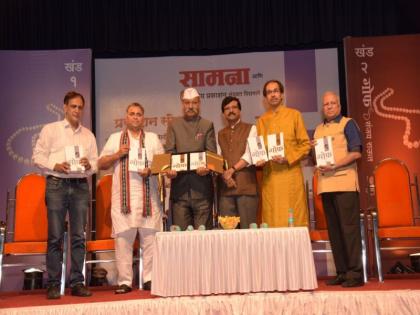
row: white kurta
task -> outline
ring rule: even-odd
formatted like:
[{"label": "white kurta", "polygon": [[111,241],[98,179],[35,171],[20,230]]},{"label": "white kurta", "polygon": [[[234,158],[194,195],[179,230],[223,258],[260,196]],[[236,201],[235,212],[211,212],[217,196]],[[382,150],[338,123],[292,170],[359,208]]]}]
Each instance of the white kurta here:
[{"label": "white kurta", "polygon": [[[128,230],[132,228],[149,228],[162,231],[162,212],[158,189],[158,182],[156,176],[150,176],[149,178],[152,215],[148,217],[143,217],[143,179],[138,173],[130,172],[130,198],[131,214],[121,214],[120,189],[120,162],[118,161],[114,164],[113,175],[111,209],[112,227],[113,231],[112,236]],[[157,135],[151,132],[145,132],[145,142],[146,154],[150,167],[154,154],[160,154],[164,153],[163,147]],[[101,153],[100,157],[116,153],[119,149],[120,144],[121,132],[118,132],[111,135]],[[139,140],[133,138],[128,131],[130,139],[130,147],[139,147]]]}]

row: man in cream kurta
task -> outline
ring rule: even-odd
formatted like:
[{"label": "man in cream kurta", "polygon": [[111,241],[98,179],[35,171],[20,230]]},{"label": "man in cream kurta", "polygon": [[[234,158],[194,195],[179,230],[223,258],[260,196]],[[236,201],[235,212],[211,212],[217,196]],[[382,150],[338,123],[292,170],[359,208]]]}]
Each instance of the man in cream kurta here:
[{"label": "man in cream kurta", "polygon": [[257,120],[257,129],[258,135],[264,136],[265,143],[267,143],[267,135],[283,132],[284,136],[285,157],[276,156],[267,163],[262,162],[258,162],[256,166],[264,166],[263,171],[262,194],[262,220],[272,227],[288,226],[288,221],[289,211],[293,211],[294,225],[299,226],[308,226],[308,214],[303,176],[300,164],[301,159],[307,155],[310,149],[310,143],[302,117],[299,111],[286,107],[283,103],[283,96],[284,90],[283,86],[279,81],[271,80],[264,85],[263,94],[270,109]]},{"label": "man in cream kurta", "polygon": [[[125,214],[122,210],[121,176],[123,171],[122,159],[127,156],[129,150],[140,146],[142,142],[140,138],[143,133],[147,159],[150,167],[154,155],[164,153],[163,147],[157,135],[151,132],[143,132],[142,128],[144,117],[143,107],[137,103],[128,105],[126,120],[128,140],[129,146],[120,143],[125,130],[111,135],[101,153],[98,165],[99,169],[107,169],[113,166],[113,175],[111,209],[113,236],[115,240],[118,277],[118,287],[115,294],[131,292],[133,274],[132,267],[133,244],[138,230],[140,237],[140,245],[143,252],[143,271],[144,289],[150,290],[151,280],[153,245],[155,233],[162,230],[162,216],[159,198],[157,178],[150,175],[150,168],[146,168],[140,172],[129,172],[129,193],[127,197],[129,201],[130,212]],[[146,190],[145,178],[149,180],[149,193],[150,207],[148,214],[145,210]]]}]

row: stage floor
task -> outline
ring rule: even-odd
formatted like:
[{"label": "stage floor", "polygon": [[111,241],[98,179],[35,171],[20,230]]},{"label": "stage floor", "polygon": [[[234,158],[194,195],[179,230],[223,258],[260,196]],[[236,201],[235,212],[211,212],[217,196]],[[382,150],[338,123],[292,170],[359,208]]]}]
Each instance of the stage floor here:
[{"label": "stage floor", "polygon": [[[392,290],[399,294],[414,291],[420,296],[420,283],[419,279],[387,279],[382,283],[375,280],[371,280],[362,287],[345,289],[340,286],[326,286],[323,281],[319,281],[319,288],[313,291],[259,293],[222,295],[202,297],[163,298],[152,295],[147,291],[134,290],[128,294],[118,295],[114,295],[114,287],[95,287],[91,288],[94,296],[86,298],[75,297],[71,296],[69,290],[66,291],[66,295],[58,300],[47,300],[45,296],[45,290],[0,293],[0,314],[9,314],[13,311],[19,314],[19,308],[23,312],[32,309],[47,309],[51,311],[55,309],[54,314],[60,314],[60,306],[67,308],[71,305],[82,304],[90,304],[89,310],[81,313],[85,314],[92,314],[92,303],[99,303],[98,306],[106,302],[112,302],[108,305],[127,305],[133,302],[141,300],[148,300],[156,302],[164,302],[170,303],[178,299],[196,301],[201,298],[217,297],[218,300],[225,298],[229,300],[236,296],[243,297],[248,295],[253,296],[264,295],[265,300],[270,294],[275,295],[282,294],[289,297],[299,296],[299,294],[306,293],[307,298],[309,293],[311,297],[318,296],[327,296],[336,293],[337,297],[342,296],[351,295],[363,297],[375,293],[375,295],[385,294],[384,297],[392,295]],[[413,314],[409,308],[407,314]],[[62,314],[72,314],[67,311]],[[115,307],[113,311],[119,313]],[[78,315],[81,315],[79,307]],[[363,292],[367,294],[358,294]],[[128,303],[120,303],[126,301]],[[105,313],[101,311],[97,313]]]}]

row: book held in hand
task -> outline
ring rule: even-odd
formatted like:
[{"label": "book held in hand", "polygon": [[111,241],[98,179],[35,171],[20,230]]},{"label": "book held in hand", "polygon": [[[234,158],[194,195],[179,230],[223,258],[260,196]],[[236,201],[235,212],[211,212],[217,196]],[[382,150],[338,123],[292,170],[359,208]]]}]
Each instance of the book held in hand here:
[{"label": "book held in hand", "polygon": [[186,153],[182,154],[172,154],[171,159],[171,170],[178,171],[176,172],[183,171],[187,171],[188,169],[188,154]]},{"label": "book held in hand", "polygon": [[195,170],[200,167],[208,168],[207,167],[207,165],[206,152],[193,152],[189,153],[189,155],[190,161],[189,159],[190,165],[189,169],[191,170]]},{"label": "book held in hand", "polygon": [[82,173],[85,171],[85,167],[80,164],[80,159],[84,157],[84,153],[83,146],[77,145],[71,145],[65,147],[65,158],[66,162],[70,164],[70,172],[73,173]]},{"label": "book held in hand", "polygon": [[334,165],[335,163],[332,144],[332,138],[331,136],[328,136],[317,139],[316,138],[315,152],[316,158],[316,162],[318,167],[321,166]]},{"label": "book held in hand", "polygon": [[146,161],[147,157],[146,156],[146,152],[145,148],[139,149],[141,148],[135,147],[134,148],[130,148],[129,153],[129,171],[132,172],[138,172],[143,170],[146,166]]},{"label": "book held in hand", "polygon": [[250,137],[247,139],[251,156],[252,162],[252,164],[256,164],[259,161],[268,161],[268,159],[263,136],[257,136],[255,137]]},{"label": "book held in hand", "polygon": [[268,158],[271,159],[275,156],[285,157],[284,144],[284,139],[283,132],[281,132],[277,134],[269,134],[267,137],[268,154]]}]

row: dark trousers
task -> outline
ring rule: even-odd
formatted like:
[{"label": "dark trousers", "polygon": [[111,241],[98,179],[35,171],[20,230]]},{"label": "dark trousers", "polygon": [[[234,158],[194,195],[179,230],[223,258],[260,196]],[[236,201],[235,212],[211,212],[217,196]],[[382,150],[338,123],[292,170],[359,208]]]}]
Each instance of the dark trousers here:
[{"label": "dark trousers", "polygon": [[201,225],[205,226],[207,230],[212,229],[212,199],[202,198],[204,199],[190,199],[186,200],[180,199],[176,200],[172,200],[172,216],[173,224],[179,226],[181,230],[186,230],[188,225],[192,225],[196,230]]},{"label": "dark trousers", "polygon": [[328,227],[328,232],[337,273],[346,275],[346,279],[362,279],[363,275],[361,236],[360,219],[360,209],[359,196],[358,192],[332,192],[321,194]]},{"label": "dark trousers", "polygon": [[258,207],[258,195],[234,195],[230,196],[221,196],[219,200],[219,207],[221,216],[240,216],[240,228],[242,229],[249,228],[250,223],[256,223],[256,215]]},{"label": "dark trousers", "polygon": [[89,187],[86,179],[60,179],[55,177],[47,176],[46,200],[48,219],[48,235],[47,258],[48,285],[60,285],[61,281],[62,246],[65,229],[65,221],[67,212],[69,213],[71,248],[71,258],[70,285],[72,286],[85,280],[82,273],[85,254],[85,237],[84,232],[87,219],[87,213],[89,206]]}]

